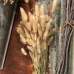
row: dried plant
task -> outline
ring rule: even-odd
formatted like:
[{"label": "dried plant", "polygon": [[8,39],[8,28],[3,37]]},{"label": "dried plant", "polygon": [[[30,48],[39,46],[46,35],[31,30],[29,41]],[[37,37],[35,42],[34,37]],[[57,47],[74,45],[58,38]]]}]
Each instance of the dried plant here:
[{"label": "dried plant", "polygon": [[9,4],[13,4],[14,2],[14,0],[0,0],[1,3],[2,1],[4,5]]},{"label": "dried plant", "polygon": [[[33,14],[30,12],[28,12],[28,16],[25,11],[22,7],[20,7],[21,19],[19,24],[16,29],[20,37],[20,41],[24,44],[27,44],[27,48],[29,49],[29,53],[32,59],[33,65],[34,67],[33,74],[46,74],[46,66],[47,60],[48,46],[52,41],[54,37],[55,36],[53,36],[55,32],[55,28],[53,27],[51,26],[53,26],[52,23],[54,19],[54,18],[50,16],[47,14],[45,14],[45,8],[46,10],[45,5],[46,4],[42,4],[36,3],[35,6]],[[51,15],[54,13],[56,5],[57,5],[57,1],[59,0],[54,0],[53,3],[51,13]]]}]

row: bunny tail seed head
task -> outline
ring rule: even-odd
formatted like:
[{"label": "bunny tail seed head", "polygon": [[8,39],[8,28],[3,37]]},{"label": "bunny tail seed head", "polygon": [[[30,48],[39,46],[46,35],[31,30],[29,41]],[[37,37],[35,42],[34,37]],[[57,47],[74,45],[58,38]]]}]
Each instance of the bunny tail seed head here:
[{"label": "bunny tail seed head", "polygon": [[20,8],[21,16],[21,18],[23,22],[26,22],[28,18],[26,13],[24,9],[22,8]]}]

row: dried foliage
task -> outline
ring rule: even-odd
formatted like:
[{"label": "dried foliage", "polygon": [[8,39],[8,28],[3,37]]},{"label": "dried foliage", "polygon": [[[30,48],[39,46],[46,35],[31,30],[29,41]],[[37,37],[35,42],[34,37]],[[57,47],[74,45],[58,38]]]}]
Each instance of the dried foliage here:
[{"label": "dried foliage", "polygon": [[[20,41],[24,44],[26,44],[28,49],[29,49],[29,53],[32,59],[33,64],[34,68],[33,74],[46,74],[46,66],[47,60],[48,46],[52,41],[54,37],[55,32],[55,28],[53,27],[52,23],[54,19],[53,17],[45,13],[46,6],[44,5],[46,4],[36,3],[35,6],[33,14],[30,12],[28,12],[28,16],[25,11],[22,7],[20,7],[21,19],[19,24],[16,29],[20,37]],[[50,12],[51,12],[51,15],[54,13],[56,5],[57,5],[57,1],[59,0],[54,0],[53,3],[52,8]]]},{"label": "dried foliage", "polygon": [[9,4],[13,4],[14,2],[14,0],[0,0],[0,3],[1,1],[4,5]]}]

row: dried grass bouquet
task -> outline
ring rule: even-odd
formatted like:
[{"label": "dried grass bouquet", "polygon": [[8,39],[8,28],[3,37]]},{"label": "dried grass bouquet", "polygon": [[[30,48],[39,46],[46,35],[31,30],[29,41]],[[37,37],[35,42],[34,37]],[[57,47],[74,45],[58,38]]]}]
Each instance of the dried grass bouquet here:
[{"label": "dried grass bouquet", "polygon": [[14,0],[0,0],[1,3],[2,1],[4,5],[9,4],[13,4],[14,2]]},{"label": "dried grass bouquet", "polygon": [[[53,36],[55,32],[55,28],[53,26],[52,28],[52,23],[54,19],[53,17],[49,15],[47,14],[49,13],[45,13],[46,7],[46,5],[41,3],[36,3],[34,9],[33,13],[29,12],[28,11],[28,16],[25,11],[22,7],[20,7],[21,19],[19,24],[16,29],[20,37],[20,41],[24,44],[26,44],[28,49],[29,49],[29,53],[32,59],[33,65],[34,67],[33,74],[46,74],[46,66],[47,60],[48,50],[48,46],[52,41],[54,37],[55,36]],[[56,8],[57,2],[59,0],[53,0],[53,4],[50,12],[51,14],[52,16],[55,10],[55,6]],[[25,53],[23,49],[22,48],[22,52]],[[48,9],[47,10],[48,12]]]}]

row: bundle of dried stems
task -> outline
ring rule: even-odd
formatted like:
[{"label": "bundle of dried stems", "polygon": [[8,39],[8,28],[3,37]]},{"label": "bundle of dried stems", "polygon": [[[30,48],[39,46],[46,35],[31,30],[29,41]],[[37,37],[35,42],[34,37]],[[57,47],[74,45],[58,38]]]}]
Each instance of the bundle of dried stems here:
[{"label": "bundle of dried stems", "polygon": [[2,1],[4,5],[9,4],[13,4],[14,2],[14,0],[0,0],[1,3]]},{"label": "bundle of dried stems", "polygon": [[[20,7],[21,19],[19,24],[16,29],[20,37],[20,41],[24,44],[26,44],[28,49],[29,49],[29,53],[32,59],[33,65],[34,67],[33,74],[46,74],[46,66],[47,60],[48,46],[52,41],[54,37],[55,36],[53,36],[55,32],[55,28],[53,26],[52,28],[52,23],[54,19],[53,17],[47,14],[45,14],[45,8],[46,10],[45,5],[45,4],[36,3],[35,6],[34,11],[33,13],[29,12],[28,11],[28,16],[25,11],[22,7]],[[51,14],[52,16],[54,12],[57,4],[58,0],[53,0],[52,8],[50,12],[51,12]],[[24,52],[23,49],[22,52]]]}]

